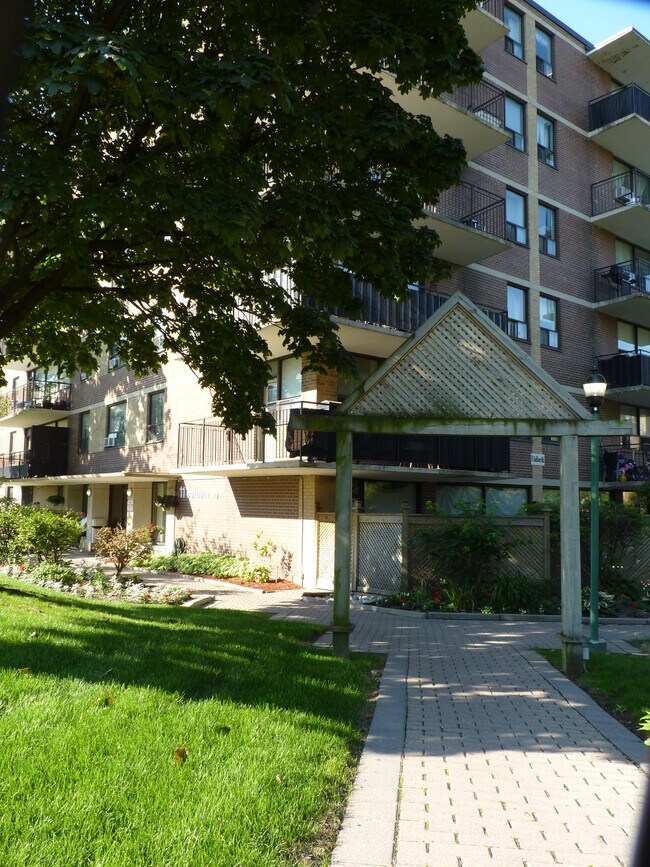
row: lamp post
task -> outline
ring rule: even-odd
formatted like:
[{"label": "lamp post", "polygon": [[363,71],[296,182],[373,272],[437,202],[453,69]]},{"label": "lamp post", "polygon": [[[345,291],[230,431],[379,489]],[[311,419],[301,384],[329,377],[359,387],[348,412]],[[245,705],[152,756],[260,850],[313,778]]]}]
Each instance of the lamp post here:
[{"label": "lamp post", "polygon": [[[590,628],[589,648],[592,652],[603,652],[606,648],[606,641],[599,639],[598,630],[599,561],[599,440],[598,436],[591,436],[591,490],[590,497],[591,507],[590,552]],[[599,410],[603,403],[607,387],[607,383],[604,376],[598,372],[597,363],[593,363],[591,375],[583,385],[584,394],[588,405],[591,409],[595,420],[599,418]]]}]

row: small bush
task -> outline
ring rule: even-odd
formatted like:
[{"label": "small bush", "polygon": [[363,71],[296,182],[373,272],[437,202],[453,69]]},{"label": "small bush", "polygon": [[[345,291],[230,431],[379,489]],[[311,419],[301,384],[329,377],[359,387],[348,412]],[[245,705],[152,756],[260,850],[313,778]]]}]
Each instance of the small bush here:
[{"label": "small bush", "polygon": [[541,596],[539,584],[535,582],[519,570],[499,575],[494,584],[492,591],[492,605],[495,611],[513,613],[536,613],[540,608]]},{"label": "small bush", "polygon": [[151,535],[149,529],[143,527],[136,529],[126,530],[119,525],[115,528],[107,527],[102,527],[95,536],[95,549],[98,555],[105,557],[115,566],[117,579],[119,579],[124,568],[131,562],[137,558],[141,558],[144,553],[150,550],[151,542]]},{"label": "small bush", "polygon": [[42,562],[28,573],[30,580],[36,583],[54,582],[68,588],[73,586],[79,579],[79,575],[69,564]]},{"label": "small bush", "polygon": [[7,563],[11,561],[16,553],[16,545],[19,535],[20,520],[22,512],[21,508],[11,500],[7,499],[0,500],[0,563]]},{"label": "small bush", "polygon": [[15,544],[15,553],[19,556],[28,552],[33,553],[40,560],[49,560],[55,563],[61,563],[62,557],[65,551],[76,544],[83,531],[76,513],[70,512],[57,512],[23,505],[20,510],[18,535]]}]

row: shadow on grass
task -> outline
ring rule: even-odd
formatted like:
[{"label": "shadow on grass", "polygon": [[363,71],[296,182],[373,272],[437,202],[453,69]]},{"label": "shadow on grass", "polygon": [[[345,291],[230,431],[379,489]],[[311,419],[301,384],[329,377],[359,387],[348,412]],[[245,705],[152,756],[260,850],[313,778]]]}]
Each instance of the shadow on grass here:
[{"label": "shadow on grass", "polygon": [[214,698],[302,711],[336,722],[353,718],[358,708],[361,682],[370,666],[335,658],[308,643],[324,629],[314,624],[271,621],[266,614],[214,609],[210,610],[108,603],[74,597],[4,578],[0,582],[0,666],[6,669],[29,669],[31,673],[78,679],[88,683],[116,684],[159,689],[191,702]]}]

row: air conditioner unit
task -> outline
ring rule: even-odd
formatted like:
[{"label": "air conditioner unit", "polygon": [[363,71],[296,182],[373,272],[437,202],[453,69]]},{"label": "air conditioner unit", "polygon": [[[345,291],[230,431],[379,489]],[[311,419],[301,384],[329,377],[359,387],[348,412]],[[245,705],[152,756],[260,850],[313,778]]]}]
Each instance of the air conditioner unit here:
[{"label": "air conditioner unit", "polygon": [[162,349],[164,344],[164,335],[160,333],[158,333],[154,336],[153,340],[154,346],[155,346]]},{"label": "air conditioner unit", "polygon": [[118,433],[111,433],[104,438],[104,447],[114,447],[117,445]]},{"label": "air conditioner unit", "polygon": [[119,357],[116,356],[114,357],[109,358],[108,363],[108,368],[109,370],[117,368],[121,363],[121,361]]}]

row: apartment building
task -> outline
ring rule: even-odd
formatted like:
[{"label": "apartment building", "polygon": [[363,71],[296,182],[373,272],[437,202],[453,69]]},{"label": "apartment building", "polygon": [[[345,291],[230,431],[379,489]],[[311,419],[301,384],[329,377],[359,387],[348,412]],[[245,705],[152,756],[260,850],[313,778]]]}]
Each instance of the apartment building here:
[{"label": "apartment building", "polygon": [[[641,483],[650,460],[650,334],[650,42],[631,28],[595,48],[534,2],[486,0],[464,20],[471,46],[482,55],[485,71],[482,82],[433,99],[393,93],[409,111],[428,114],[437,130],[462,138],[469,158],[461,185],[445,192],[436,206],[426,208],[422,218],[441,236],[440,257],[454,265],[451,278],[435,284],[412,286],[406,303],[380,298],[371,286],[350,275],[353,292],[362,302],[362,312],[352,321],[333,308],[344,346],[357,357],[359,377],[302,373],[301,360],[285,356],[276,326],[261,327],[274,358],[264,400],[277,421],[277,438],[255,430],[243,439],[211,417],[210,398],[189,369],[175,359],[150,376],[136,378],[112,347],[94,374],[66,380],[26,362],[8,373],[10,386],[0,401],[0,492],[24,502],[57,502],[89,514],[89,525],[155,526],[159,549],[168,550],[179,537],[190,550],[213,549],[251,555],[258,534],[279,546],[275,568],[308,585],[327,586],[331,583],[335,470],[333,437],[291,431],[291,413],[336,406],[456,291],[461,290],[553,377],[579,398],[595,358],[610,384],[602,417],[630,419],[636,435],[603,443],[603,485],[619,493]],[[558,489],[559,445],[550,439],[358,436],[354,440],[354,496],[360,513],[389,515],[422,510],[429,499],[452,511],[458,500],[482,500],[497,514],[514,514],[525,501],[550,496]],[[589,487],[587,443],[581,451],[580,479]]]}]

